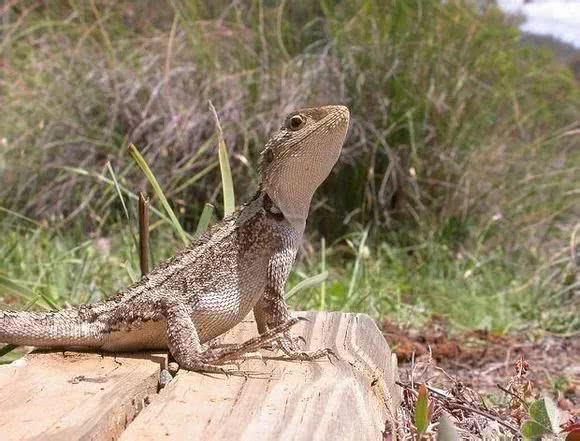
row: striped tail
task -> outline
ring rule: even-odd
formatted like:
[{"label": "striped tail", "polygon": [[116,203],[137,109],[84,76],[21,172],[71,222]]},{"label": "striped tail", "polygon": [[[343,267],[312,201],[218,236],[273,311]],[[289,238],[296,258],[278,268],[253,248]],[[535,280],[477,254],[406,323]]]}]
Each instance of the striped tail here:
[{"label": "striped tail", "polygon": [[69,347],[98,346],[99,337],[102,333],[100,322],[88,323],[80,319],[78,311],[74,309],[68,309],[56,312],[0,311],[0,343],[41,347]]}]

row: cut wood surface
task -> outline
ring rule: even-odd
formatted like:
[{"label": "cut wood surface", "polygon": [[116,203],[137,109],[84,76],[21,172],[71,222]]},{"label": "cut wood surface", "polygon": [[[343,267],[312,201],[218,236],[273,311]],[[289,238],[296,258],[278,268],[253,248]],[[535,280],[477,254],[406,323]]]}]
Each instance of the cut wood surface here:
[{"label": "cut wood surface", "polygon": [[127,357],[102,356],[94,354],[67,352],[29,354],[25,358],[0,368],[0,437],[1,441],[34,439],[45,440],[68,440],[83,439],[108,440],[117,438],[142,407],[146,396],[156,395],[160,369],[167,359],[163,357],[141,355],[137,358]]},{"label": "cut wood surface", "polygon": [[[242,364],[240,369],[262,373],[256,378],[214,378],[189,372],[182,373],[164,390],[162,395],[141,413],[122,435],[121,441],[172,439],[206,440],[383,440],[382,435],[398,404],[398,396],[394,384],[394,367],[390,351],[382,335],[373,321],[367,315],[334,313],[302,313],[310,320],[295,326],[293,333],[304,336],[309,350],[328,346],[335,351],[340,360],[311,362],[268,361],[253,360]],[[225,342],[242,341],[256,334],[254,323],[244,323],[232,331]]]},{"label": "cut wood surface", "polygon": [[[292,334],[304,336],[308,350],[331,347],[340,359],[301,362],[267,360],[267,356],[280,354],[263,352],[263,360],[252,359],[240,363],[239,370],[249,373],[248,377],[208,375],[182,371],[157,395],[156,390],[159,372],[165,358],[138,354],[132,357],[68,353],[33,354],[18,362],[0,368],[0,439],[101,439],[142,440],[174,439],[201,440],[382,440],[384,431],[393,429],[400,394],[395,384],[396,362],[375,323],[367,315],[339,313],[296,313],[309,319],[293,328]],[[256,324],[249,318],[225,335],[223,343],[241,342],[256,335]]]}]

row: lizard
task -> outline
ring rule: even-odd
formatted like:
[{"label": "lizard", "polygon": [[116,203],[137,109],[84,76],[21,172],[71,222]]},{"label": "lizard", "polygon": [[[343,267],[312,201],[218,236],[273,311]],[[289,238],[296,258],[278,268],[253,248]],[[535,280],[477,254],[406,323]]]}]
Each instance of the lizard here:
[{"label": "lizard", "polygon": [[[245,353],[268,347],[282,350],[285,358],[311,360],[330,355],[332,351],[326,348],[308,352],[302,350],[288,330],[300,320],[291,316],[284,295],[284,289],[303,236],[313,194],[328,176],[338,159],[348,131],[350,114],[346,106],[332,105],[297,110],[287,115],[282,126],[265,145],[260,158],[261,177],[257,192],[250,200],[169,259],[160,263],[139,281],[105,301],[75,306],[52,312],[36,312],[0,310],[0,342],[14,345],[118,352],[168,350],[181,369],[219,373],[227,372],[223,366]],[[216,338],[241,322],[251,311],[255,314],[258,336],[240,344],[221,347],[211,346]]]}]

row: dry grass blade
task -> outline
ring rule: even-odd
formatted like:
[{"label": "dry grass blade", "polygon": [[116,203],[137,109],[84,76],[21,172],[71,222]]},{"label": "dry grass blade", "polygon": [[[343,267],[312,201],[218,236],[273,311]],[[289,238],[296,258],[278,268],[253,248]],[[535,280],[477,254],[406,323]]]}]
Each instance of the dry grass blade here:
[{"label": "dry grass blade", "polygon": [[174,229],[184,244],[189,244],[189,238],[179,222],[167,200],[156,178],[143,157],[135,145],[130,144],[128,149],[131,156],[146,176],[152,187],[156,196],[160,201],[171,220]]},{"label": "dry grass blade", "polygon": [[[509,416],[501,415],[488,408],[483,402],[469,400],[464,397],[457,394],[455,390],[445,391],[425,385],[426,389],[430,392],[433,406],[433,414],[441,415],[443,411],[450,415],[461,415],[461,418],[470,426],[469,419],[475,415],[483,418],[486,423],[491,422],[495,422],[513,434],[519,434],[518,428],[512,424]],[[404,394],[403,408],[406,413],[413,413],[419,411],[419,394],[416,389],[420,386],[409,383],[403,383],[397,380],[396,384],[403,388]],[[466,429],[458,420],[456,427],[465,431]],[[421,431],[417,426],[416,428],[420,433]]]},{"label": "dry grass blade", "polygon": [[324,271],[319,274],[308,278],[300,282],[287,292],[285,296],[286,300],[290,298],[302,290],[313,287],[322,283],[328,278],[328,271]]},{"label": "dry grass blade", "polygon": [[197,225],[195,233],[193,238],[197,238],[203,234],[207,229],[211,221],[212,216],[215,208],[212,204],[206,203],[203,210]]},{"label": "dry grass blade", "polygon": [[9,344],[5,346],[0,349],[0,358],[8,354],[16,348],[18,346]]},{"label": "dry grass blade", "polygon": [[111,164],[109,160],[107,163],[107,168],[110,174],[114,184],[115,190],[121,202],[123,209],[124,214],[127,221],[131,236],[136,248],[137,246],[137,242],[133,225],[131,221],[127,205],[126,204],[124,196],[123,198],[123,193]]},{"label": "dry grass blade", "polygon": [[348,292],[347,297],[348,300],[343,309],[346,310],[353,304],[356,298],[355,295],[355,289],[362,263],[363,254],[365,249],[367,238],[368,238],[369,228],[367,227],[364,231],[361,238],[357,251],[355,262],[351,276],[349,284]]},{"label": "dry grass blade", "polygon": [[127,206],[123,197],[122,192],[115,174],[111,164],[109,160],[107,163],[107,168],[113,180],[114,186],[123,208],[123,211],[128,222],[129,220],[130,222],[130,218]]},{"label": "dry grass blade", "polygon": [[580,223],[576,224],[572,232],[570,240],[570,258],[573,269],[577,269],[579,265],[578,259],[580,259],[580,256],[577,251],[577,237],[580,230]]},{"label": "dry grass blade", "polygon": [[34,220],[21,214],[7,208],[0,206],[0,212],[3,212],[15,217],[19,219],[30,223],[40,227],[42,225],[41,224]]},{"label": "dry grass blade", "polygon": [[139,246],[140,268],[143,276],[149,272],[149,258],[150,254],[149,249],[149,199],[142,191],[139,195],[139,234],[140,242]]},{"label": "dry grass blade", "polygon": [[211,101],[209,101],[209,105],[214,117],[218,136],[218,151],[221,174],[224,206],[224,217],[225,217],[232,213],[235,209],[235,199],[232,176],[228,152],[223,136],[223,132],[220,124],[216,110]]},{"label": "dry grass blade", "polygon": [[[88,176],[96,179],[108,185],[114,185],[117,190],[123,193],[130,199],[137,202],[139,198],[138,195],[133,192],[119,183],[118,180],[113,179],[109,179],[100,173],[92,172],[76,167],[69,167],[65,166],[60,168],[70,173],[76,174],[82,176]],[[171,223],[171,219],[162,212],[154,207],[150,207],[152,212],[156,214],[159,218],[166,222]]]},{"label": "dry grass blade", "polygon": [[29,302],[36,302],[40,298],[49,306],[44,309],[52,309],[56,310],[59,309],[58,305],[51,299],[42,293],[37,293],[26,287],[1,274],[0,275],[0,286],[6,290],[14,294],[24,298]]},{"label": "dry grass blade", "polygon": [[127,262],[125,262],[121,265],[126,271],[132,283],[138,282],[139,278],[137,274],[128,260]]}]

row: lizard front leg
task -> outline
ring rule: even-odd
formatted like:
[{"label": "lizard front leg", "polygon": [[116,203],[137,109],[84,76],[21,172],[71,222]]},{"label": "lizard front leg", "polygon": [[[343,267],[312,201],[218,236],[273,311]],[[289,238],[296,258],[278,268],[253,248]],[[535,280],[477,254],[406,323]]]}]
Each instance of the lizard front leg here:
[{"label": "lizard front leg", "polygon": [[222,373],[226,372],[223,368],[216,366],[218,355],[210,350],[203,350],[196,327],[193,322],[190,307],[184,302],[176,302],[175,298],[164,301],[163,311],[167,324],[166,332],[169,351],[181,368],[186,370]]},{"label": "lizard front leg", "polygon": [[[287,303],[284,298],[284,287],[287,279],[290,272],[294,257],[287,252],[282,252],[274,255],[269,264],[267,275],[267,282],[264,294],[254,308],[254,314],[260,335],[264,335],[270,331],[292,320]],[[314,351],[305,351],[300,348],[297,342],[304,339],[302,337],[294,338],[288,332],[284,332],[277,342],[276,347],[282,350],[287,357],[294,360],[312,360],[329,356],[334,354],[332,350],[328,348],[321,349]]]},{"label": "lizard front leg", "polygon": [[284,333],[300,320],[295,318],[285,322],[257,337],[243,343],[222,348],[211,348],[203,349],[197,330],[193,321],[191,308],[188,303],[179,299],[179,295],[164,296],[160,306],[167,323],[167,338],[169,350],[180,368],[187,370],[229,374],[235,373],[235,371],[227,370],[219,366],[240,359],[245,353],[254,352],[270,344],[279,338],[280,333]]}]

